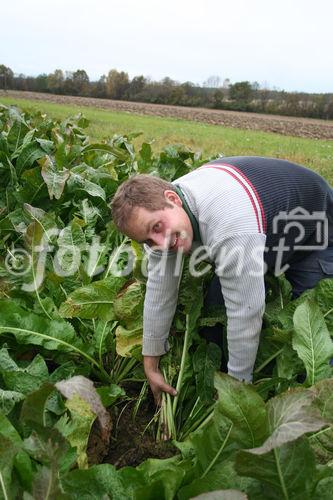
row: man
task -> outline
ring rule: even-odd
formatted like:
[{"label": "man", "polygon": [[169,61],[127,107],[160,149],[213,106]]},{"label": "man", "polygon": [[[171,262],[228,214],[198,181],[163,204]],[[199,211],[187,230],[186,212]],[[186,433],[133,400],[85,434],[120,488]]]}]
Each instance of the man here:
[{"label": "man", "polygon": [[177,271],[179,252],[198,254],[196,249],[203,244],[205,253],[214,264],[227,312],[228,372],[232,377],[250,382],[257,353],[265,303],[264,273],[269,270],[279,274],[284,272],[291,283],[295,297],[316,284],[322,278],[333,277],[333,191],[323,178],[311,170],[284,160],[258,157],[222,157],[203,166],[170,183],[148,175],[136,175],[120,186],[112,202],[113,219],[118,228],[132,239],[145,244],[148,255],[148,277],[144,307],[143,344],[144,369],[156,401],[162,391],[175,395],[176,391],[165,382],[158,368],[159,358],[168,351],[167,338],[176,308],[179,279]]}]

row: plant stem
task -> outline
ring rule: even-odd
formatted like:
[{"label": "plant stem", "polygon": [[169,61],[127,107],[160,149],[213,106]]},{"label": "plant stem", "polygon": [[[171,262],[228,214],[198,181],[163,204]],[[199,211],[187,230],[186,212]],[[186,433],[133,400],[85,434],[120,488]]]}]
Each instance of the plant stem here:
[{"label": "plant stem", "polygon": [[280,355],[283,351],[284,348],[282,348],[280,349],[264,361],[254,372],[254,373],[258,373],[274,359]]},{"label": "plant stem", "polygon": [[214,412],[213,412],[215,405],[215,404],[209,409],[210,413],[208,415],[196,429],[197,430],[201,429],[203,427],[212,419],[213,415]]},{"label": "plant stem", "polygon": [[132,413],[132,417],[133,421],[135,420],[137,413],[143,400],[145,399],[147,386],[148,385],[147,381],[144,381],[139,395],[134,406]]},{"label": "plant stem", "polygon": [[233,425],[232,423],[225,438],[221,446],[215,456],[206,469],[202,475],[201,478],[202,479],[204,478],[215,464],[220,455],[225,447],[226,444],[229,438],[231,431],[233,427]]},{"label": "plant stem", "polygon": [[[119,371],[118,373],[115,369],[112,373],[112,375],[114,379],[117,384],[124,379],[127,374],[133,369],[137,362],[138,361],[134,358],[123,358],[121,361],[120,368],[119,366]],[[125,364],[125,367],[122,366]]]},{"label": "plant stem", "polygon": [[314,434],[313,434],[310,436],[309,437],[310,441],[311,439],[315,439],[320,435],[327,432],[332,430],[331,425],[330,427],[326,427],[326,428],[319,431]]},{"label": "plant stem", "polygon": [[186,315],[186,328],[185,332],[183,349],[182,354],[180,369],[176,387],[177,394],[174,398],[173,403],[173,416],[175,416],[179,397],[179,394],[182,386],[185,369],[186,360],[187,358],[188,350],[190,335],[190,330],[189,326],[190,320],[189,315]]},{"label": "plant stem", "polygon": [[333,312],[333,308],[331,308],[331,309],[327,311],[324,315],[324,318],[328,315]]},{"label": "plant stem", "polygon": [[0,473],[0,483],[1,487],[4,497],[5,500],[8,500],[8,498],[4,482],[3,477],[1,471]]},{"label": "plant stem", "polygon": [[184,440],[191,432],[196,431],[200,429],[206,425],[212,417],[215,404],[214,404],[207,409],[204,409],[205,411],[201,408],[201,414],[199,414],[199,418],[196,413],[194,421],[190,422],[190,424],[186,426],[187,422],[183,428],[181,433],[178,437],[179,440]]},{"label": "plant stem", "polygon": [[279,460],[278,451],[275,447],[273,450],[276,463],[276,465],[280,481],[282,490],[284,495],[285,500],[289,500],[289,496],[286,487],[282,473]]},{"label": "plant stem", "polygon": [[114,264],[116,263],[119,256],[122,252],[124,248],[127,244],[130,241],[128,237],[125,237],[125,238],[121,244],[113,253],[112,258],[111,257],[105,274],[103,279],[106,279],[108,276]]},{"label": "plant stem", "polygon": [[166,393],[166,415],[168,424],[169,434],[170,438],[177,439],[176,426],[175,428],[174,416],[172,410],[172,404],[171,397],[169,393]]},{"label": "plant stem", "polygon": [[161,398],[161,403],[159,421],[158,426],[157,437],[157,441],[162,441],[169,440],[170,438],[170,430],[169,430],[167,414],[166,409],[167,401],[166,397],[166,393],[163,392]]}]

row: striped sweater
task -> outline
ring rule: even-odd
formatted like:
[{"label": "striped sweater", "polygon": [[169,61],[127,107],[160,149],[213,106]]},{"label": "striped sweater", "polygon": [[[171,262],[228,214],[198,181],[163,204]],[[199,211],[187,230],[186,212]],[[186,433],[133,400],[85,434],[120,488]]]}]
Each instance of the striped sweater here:
[{"label": "striped sweater", "polygon": [[[264,275],[267,269],[275,270],[277,263],[280,270],[286,264],[301,258],[303,254],[301,247],[305,245],[311,249],[316,239],[317,221],[312,217],[304,218],[304,214],[323,213],[328,217],[328,240],[324,244],[333,245],[333,191],[322,177],[310,170],[283,160],[257,157],[224,157],[211,162],[176,180],[174,184],[180,188],[190,209],[198,224],[201,242],[205,247],[210,260],[214,263],[216,273],[219,277],[227,314],[227,335],[229,356],[228,373],[239,380],[251,381],[258,347],[265,302]],[[163,263],[164,271],[162,276],[159,269],[162,253],[145,247],[148,254],[148,276],[144,307],[143,355],[160,356],[168,351],[167,339],[177,304],[179,277],[174,274],[177,257],[175,253],[169,252]],[[303,216],[302,222],[303,230],[301,236],[297,225],[288,225],[290,213]],[[284,251],[278,250],[282,238]],[[193,251],[198,242],[193,242]]]}]

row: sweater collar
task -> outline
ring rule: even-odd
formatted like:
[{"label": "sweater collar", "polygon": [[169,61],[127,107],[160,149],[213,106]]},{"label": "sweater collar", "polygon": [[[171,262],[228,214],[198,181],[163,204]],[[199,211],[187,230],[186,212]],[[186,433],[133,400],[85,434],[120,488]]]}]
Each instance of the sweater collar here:
[{"label": "sweater collar", "polygon": [[182,202],[183,209],[184,209],[190,220],[192,226],[193,234],[193,241],[201,243],[201,238],[199,229],[199,225],[194,215],[190,209],[183,193],[179,185],[174,185],[175,190],[179,196]]}]

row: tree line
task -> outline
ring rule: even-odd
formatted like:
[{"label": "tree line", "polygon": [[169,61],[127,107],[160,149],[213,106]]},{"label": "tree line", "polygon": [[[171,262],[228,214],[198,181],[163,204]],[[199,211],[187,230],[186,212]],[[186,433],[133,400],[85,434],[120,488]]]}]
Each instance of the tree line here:
[{"label": "tree line", "polygon": [[255,82],[244,81],[232,83],[227,78],[222,82],[218,76],[211,76],[201,86],[188,81],[181,83],[166,77],[159,81],[155,81],[142,75],[136,76],[130,79],[128,73],[114,69],[110,70],[107,75],[103,75],[96,81],[90,81],[86,71],[81,69],[71,72],[64,72],[60,69],[56,69],[53,73],[35,76],[28,76],[21,74],[15,74],[12,69],[4,65],[0,65],[0,88],[7,90],[36,91],[56,94],[122,100],[151,103],[243,111],[327,119],[333,119],[333,93],[321,93],[287,92],[283,90],[270,89]]}]

